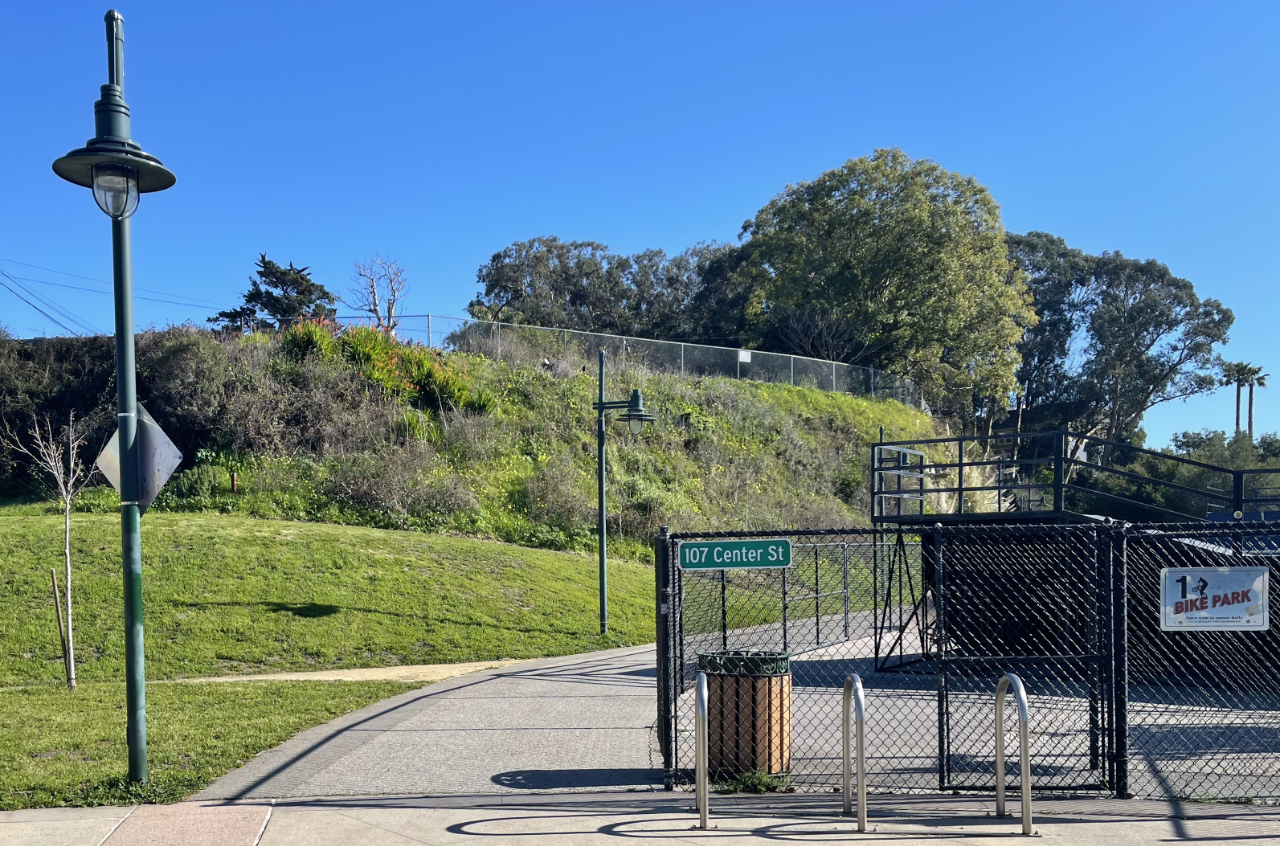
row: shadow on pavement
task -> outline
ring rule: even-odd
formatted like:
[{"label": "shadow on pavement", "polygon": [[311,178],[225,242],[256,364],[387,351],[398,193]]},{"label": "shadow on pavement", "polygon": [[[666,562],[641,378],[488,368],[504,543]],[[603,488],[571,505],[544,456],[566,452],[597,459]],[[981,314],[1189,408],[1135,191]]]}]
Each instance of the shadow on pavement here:
[{"label": "shadow on pavement", "polygon": [[491,779],[493,783],[506,788],[532,790],[546,790],[588,788],[634,787],[652,787],[663,783],[662,771],[654,769],[576,769],[572,770],[516,770],[496,774]]}]

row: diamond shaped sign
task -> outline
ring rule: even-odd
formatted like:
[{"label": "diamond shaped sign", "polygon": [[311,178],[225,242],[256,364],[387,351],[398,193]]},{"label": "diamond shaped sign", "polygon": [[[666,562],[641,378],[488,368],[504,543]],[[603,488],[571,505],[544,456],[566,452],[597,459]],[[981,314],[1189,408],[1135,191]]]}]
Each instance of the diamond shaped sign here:
[{"label": "diamond shaped sign", "polygon": [[[142,405],[137,403],[138,419],[137,438],[139,469],[139,513],[145,513],[169,478],[181,463],[182,454],[145,410]],[[95,462],[98,468],[116,490],[120,492],[120,479],[119,430],[117,429]]]}]

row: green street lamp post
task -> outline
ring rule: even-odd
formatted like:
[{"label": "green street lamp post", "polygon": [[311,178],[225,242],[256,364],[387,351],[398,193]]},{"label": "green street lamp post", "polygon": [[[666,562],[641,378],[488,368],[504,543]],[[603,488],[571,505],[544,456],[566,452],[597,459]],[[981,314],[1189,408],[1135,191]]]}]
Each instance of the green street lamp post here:
[{"label": "green street lamp post", "polygon": [[55,174],[72,183],[92,189],[96,203],[112,220],[112,231],[122,543],[126,648],[128,774],[130,782],[144,782],[147,775],[144,648],[142,609],[139,458],[137,444],[138,423],[132,299],[130,218],[137,207],[140,194],[162,191],[174,185],[176,177],[131,140],[130,113],[123,96],[123,17],[112,9],[105,16],[108,51],[108,84],[101,86],[101,97],[95,104],[95,136],[81,149],[74,150],[52,163]]},{"label": "green street lamp post", "polygon": [[618,419],[626,421],[632,434],[638,435],[647,423],[656,420],[655,416],[645,411],[642,392],[634,389],[629,400],[621,401],[605,401],[605,371],[606,353],[602,348],[599,353],[599,400],[593,405],[598,413],[598,515],[599,601],[600,632],[603,636],[608,630],[607,578],[606,567],[607,552],[606,521],[606,495],[605,491],[606,469],[605,436],[606,412],[616,410],[624,411]]}]

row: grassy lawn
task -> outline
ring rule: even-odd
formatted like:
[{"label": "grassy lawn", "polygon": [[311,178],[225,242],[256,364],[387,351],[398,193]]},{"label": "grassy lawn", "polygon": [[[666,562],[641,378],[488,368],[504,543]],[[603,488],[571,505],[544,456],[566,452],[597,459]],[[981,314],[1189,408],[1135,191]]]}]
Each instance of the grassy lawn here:
[{"label": "grassy lawn", "polygon": [[419,685],[393,682],[258,682],[215,684],[154,684],[148,686],[149,780],[143,787],[130,787],[126,781],[125,694],[123,682],[90,682],[73,692],[53,686],[0,690],[0,810],[70,805],[75,806],[177,801],[260,752],[281,743],[299,731]]},{"label": "grassy lawn", "polygon": [[[652,568],[634,562],[614,561],[610,571],[611,635],[598,635],[595,561],[593,557],[462,538],[326,524],[257,520],[239,515],[155,513],[143,519],[144,593],[148,679],[171,679],[224,674],[542,657],[645,642],[653,638]],[[0,616],[0,686],[57,681],[63,674],[47,569],[61,566],[61,518],[0,511],[0,591],[6,596],[7,612]],[[73,516],[73,582],[78,676],[85,681],[122,679],[124,655],[118,525],[115,515]]]},{"label": "grassy lawn", "polygon": [[[598,635],[595,561],[592,557],[455,537],[324,524],[258,520],[238,515],[153,513],[143,519],[144,593],[148,679],[154,680],[228,674],[542,657],[652,640],[652,569],[641,563],[614,561],[610,571],[611,636]],[[419,685],[396,683],[273,682],[152,684],[148,691],[151,781],[140,790],[126,787],[123,634],[118,520],[113,514],[73,516],[73,587],[79,690],[73,693],[60,686],[63,672],[47,570],[62,565],[61,519],[28,504],[0,508],[0,590],[7,602],[0,620],[0,809],[181,799],[256,754],[315,724]]]}]

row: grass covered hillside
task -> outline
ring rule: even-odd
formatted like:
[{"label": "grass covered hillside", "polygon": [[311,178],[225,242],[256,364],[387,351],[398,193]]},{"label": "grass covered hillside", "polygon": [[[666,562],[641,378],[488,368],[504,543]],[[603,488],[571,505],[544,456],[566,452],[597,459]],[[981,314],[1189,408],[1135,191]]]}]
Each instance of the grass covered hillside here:
[{"label": "grass covered hillside", "polygon": [[[595,560],[589,555],[528,549],[494,542],[356,527],[255,520],[241,515],[148,513],[143,519],[144,587],[148,678],[155,680],[246,673],[541,657],[652,640],[652,569],[636,562],[610,562],[611,634],[603,640],[598,634]],[[0,508],[0,583],[9,611],[0,617],[0,686],[55,682],[63,675],[48,572],[61,561],[61,518],[18,514]],[[76,515],[73,519],[74,594],[78,676],[86,682],[124,678],[118,518],[114,515]]]},{"label": "grass covered hillside", "polygon": [[[528,350],[528,366],[499,363],[481,354],[449,353],[394,342],[376,331],[305,324],[276,335],[220,336],[186,326],[142,334],[139,341],[139,397],[187,456],[188,467],[172,480],[152,511],[211,511],[255,516],[468,534],[537,547],[581,551],[593,548],[596,372],[571,350]],[[625,398],[638,387],[659,421],[637,437],[615,422],[609,429],[609,521],[621,555],[644,556],[659,524],[681,530],[848,525],[866,521],[869,447],[883,425],[889,439],[931,435],[932,420],[901,404],[804,388],[715,378],[691,379],[653,373],[626,359],[610,364],[608,398]],[[82,419],[98,412],[91,450],[107,436],[113,399],[110,347],[93,339],[53,339],[35,344],[0,342],[0,400],[10,421],[48,412],[58,420],[74,408]],[[26,481],[25,469],[12,456],[0,460],[0,482],[18,494]],[[85,495],[82,510],[114,512],[115,492],[101,488]]]}]

